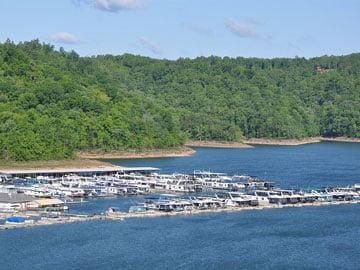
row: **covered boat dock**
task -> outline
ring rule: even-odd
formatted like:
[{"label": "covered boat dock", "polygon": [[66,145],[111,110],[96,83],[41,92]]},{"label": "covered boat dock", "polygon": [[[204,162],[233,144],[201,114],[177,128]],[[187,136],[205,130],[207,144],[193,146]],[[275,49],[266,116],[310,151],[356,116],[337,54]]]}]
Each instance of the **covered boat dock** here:
[{"label": "covered boat dock", "polygon": [[28,178],[26,177],[34,178],[39,176],[54,177],[61,177],[65,175],[75,174],[81,176],[94,176],[105,175],[131,173],[137,173],[148,174],[152,172],[159,171],[159,168],[149,167],[131,167],[113,166],[109,165],[109,166],[94,167],[78,168],[60,168],[38,169],[0,169],[0,174],[6,175],[9,177]]}]

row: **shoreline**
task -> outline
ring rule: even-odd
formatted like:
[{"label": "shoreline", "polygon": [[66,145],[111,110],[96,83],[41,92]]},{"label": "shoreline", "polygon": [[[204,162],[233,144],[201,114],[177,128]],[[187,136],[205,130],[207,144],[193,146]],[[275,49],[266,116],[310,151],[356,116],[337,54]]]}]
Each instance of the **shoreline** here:
[{"label": "shoreline", "polygon": [[96,168],[113,167],[117,167],[109,162],[104,162],[104,161],[79,158],[74,158],[76,159],[62,160],[36,161],[20,162],[12,161],[0,163],[0,170],[34,169],[52,169],[50,170],[59,169],[57,170],[66,169],[81,169]]},{"label": "shoreline", "polygon": [[79,158],[91,160],[96,160],[119,159],[127,159],[150,158],[173,157],[188,157],[192,156],[195,152],[193,149],[185,146],[186,147],[181,147],[173,149],[160,149],[138,150],[119,151],[105,152],[98,152],[94,151],[94,152],[89,151],[89,152],[86,151],[78,152],[77,155]]},{"label": "shoreline", "polygon": [[214,141],[188,141],[184,146],[191,147],[199,147],[222,148],[251,148],[257,145],[263,145],[286,146],[295,146],[308,144],[312,144],[324,142],[333,142],[356,143],[360,143],[360,138],[338,137],[326,137],[318,136],[316,137],[307,137],[299,139],[283,139],[261,138],[252,138],[246,139],[242,142],[236,142]]},{"label": "shoreline", "polygon": [[244,143],[252,145],[265,145],[286,146],[295,146],[309,144],[319,143],[322,141],[322,137],[307,137],[309,138],[295,139],[281,139],[261,138],[253,138],[245,140]]},{"label": "shoreline", "polygon": [[190,157],[196,153],[195,148],[200,148],[204,147],[208,148],[245,148],[252,148],[258,145],[289,146],[295,146],[325,142],[360,143],[360,138],[336,137],[308,137],[310,138],[296,139],[278,139],[256,138],[248,139],[241,142],[202,141],[189,141],[182,147],[171,149],[160,149],[117,151],[108,152],[92,151],[94,152],[86,151],[78,152],[74,159],[58,160],[17,162],[19,161],[8,161],[0,160],[0,170],[17,169],[74,169],[99,168],[109,167],[114,165],[107,161],[111,159],[136,159],[157,158],[180,157]]},{"label": "shoreline", "polygon": [[325,142],[334,142],[355,143],[360,143],[360,138],[338,137],[328,137],[319,136],[315,137],[309,137],[298,139],[283,139],[253,138],[245,140],[244,143],[252,145],[267,145],[288,146],[296,146],[301,145],[318,143]]},{"label": "shoreline", "polygon": [[241,142],[237,142],[217,141],[208,141],[204,140],[206,141],[187,141],[189,142],[185,143],[185,146],[190,147],[200,147],[219,148],[250,148],[254,147],[246,143]]},{"label": "shoreline", "polygon": [[321,141],[328,142],[336,142],[353,143],[360,143],[360,138],[356,138],[342,137],[321,137]]}]

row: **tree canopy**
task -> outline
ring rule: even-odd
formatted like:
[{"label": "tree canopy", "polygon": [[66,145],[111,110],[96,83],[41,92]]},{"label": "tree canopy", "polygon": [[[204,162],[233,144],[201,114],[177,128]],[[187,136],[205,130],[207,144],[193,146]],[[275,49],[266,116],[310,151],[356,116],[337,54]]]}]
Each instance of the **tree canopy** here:
[{"label": "tree canopy", "polygon": [[71,157],[74,151],[100,149],[105,151],[135,148],[168,148],[182,145],[187,139],[204,140],[240,141],[244,138],[299,138],[311,136],[337,136],[360,137],[360,53],[344,56],[325,56],[309,59],[301,58],[287,59],[283,58],[267,59],[250,58],[202,57],[194,59],[160,60],[126,54],[120,56],[104,55],[93,57],[81,57],[74,51],[55,50],[52,45],[42,44],[37,40],[15,44],[8,40],[0,45],[0,158],[14,160],[53,159]]}]

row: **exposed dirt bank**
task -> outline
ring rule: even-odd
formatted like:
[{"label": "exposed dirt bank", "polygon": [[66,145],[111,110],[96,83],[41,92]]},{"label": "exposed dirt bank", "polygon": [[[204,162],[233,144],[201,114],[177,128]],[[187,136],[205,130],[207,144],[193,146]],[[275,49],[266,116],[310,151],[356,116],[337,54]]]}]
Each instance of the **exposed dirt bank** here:
[{"label": "exposed dirt bank", "polygon": [[77,168],[83,169],[88,168],[105,167],[114,166],[107,162],[100,161],[96,160],[92,160],[80,158],[74,158],[76,159],[62,160],[40,161],[20,162],[0,161],[0,170],[3,169],[62,169]]},{"label": "exposed dirt bank", "polygon": [[196,151],[192,149],[187,147],[179,147],[181,148],[169,149],[165,149],[167,150],[162,149],[140,150],[118,151],[106,152],[79,152],[78,155],[80,158],[89,159],[124,159],[147,158],[171,157],[185,157],[193,155]]},{"label": "exposed dirt bank", "polygon": [[244,143],[238,142],[231,142],[213,141],[188,141],[185,145],[188,147],[204,147],[223,148],[250,148],[253,146]]},{"label": "exposed dirt bank", "polygon": [[244,143],[252,145],[276,145],[289,146],[293,146],[307,144],[317,143],[321,142],[321,137],[309,137],[311,138],[295,139],[277,139],[259,138],[255,138],[249,139],[244,141]]},{"label": "exposed dirt bank", "polygon": [[340,137],[321,137],[321,141],[326,141],[343,142],[356,143],[360,143],[360,138],[356,138]]},{"label": "exposed dirt bank", "polygon": [[360,138],[337,137],[322,137],[318,136],[320,137],[311,137],[299,139],[277,139],[259,138],[255,138],[249,139],[244,141],[244,143],[252,145],[275,145],[292,146],[308,144],[319,143],[323,141],[338,142],[360,143]]}]

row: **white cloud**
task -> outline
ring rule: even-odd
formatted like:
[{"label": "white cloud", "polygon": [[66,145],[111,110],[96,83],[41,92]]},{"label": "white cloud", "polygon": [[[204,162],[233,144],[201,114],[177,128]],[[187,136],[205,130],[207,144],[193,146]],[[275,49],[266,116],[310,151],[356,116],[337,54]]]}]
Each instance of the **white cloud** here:
[{"label": "white cloud", "polygon": [[238,36],[242,38],[250,38],[255,39],[253,38],[258,38],[259,36],[255,29],[254,24],[239,22],[234,19],[229,19],[226,23],[225,21],[225,26],[229,31]]},{"label": "white cloud", "polygon": [[50,38],[51,40],[56,42],[58,43],[71,44],[75,44],[80,43],[80,39],[75,35],[67,32],[58,32],[58,33],[51,35]]},{"label": "white cloud", "polygon": [[153,54],[160,55],[163,53],[162,50],[159,45],[154,42],[149,40],[145,38],[139,38],[139,41],[142,46],[147,49],[150,50]]},{"label": "white cloud", "polygon": [[96,8],[103,11],[112,12],[117,12],[121,10],[125,10],[136,9],[144,7],[146,1],[142,0],[94,0],[94,4],[95,8]]}]

